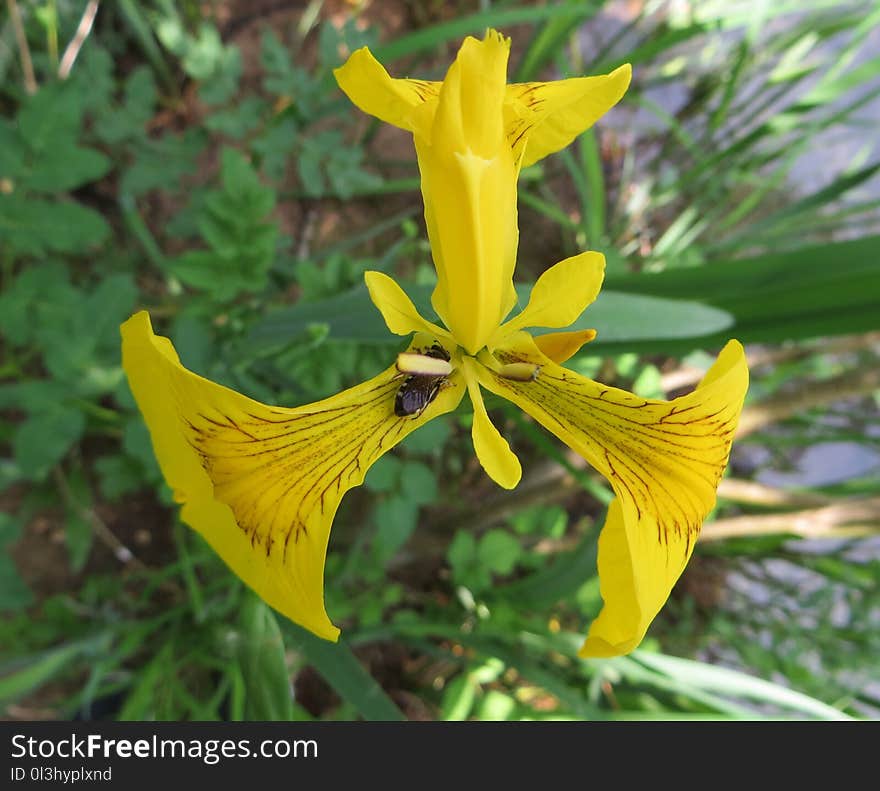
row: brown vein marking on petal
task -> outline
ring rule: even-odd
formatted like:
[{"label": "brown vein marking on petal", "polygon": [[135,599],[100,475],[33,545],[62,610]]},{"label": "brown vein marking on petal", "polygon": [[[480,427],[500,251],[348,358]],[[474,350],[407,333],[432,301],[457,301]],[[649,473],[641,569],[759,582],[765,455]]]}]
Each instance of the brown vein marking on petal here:
[{"label": "brown vein marking on petal", "polygon": [[[705,413],[706,404],[686,402],[691,398],[699,399],[699,395],[686,396],[678,402],[649,401],[618,390],[613,403],[606,398],[612,390],[568,374],[564,369],[546,366],[534,382],[517,382],[504,379],[488,370],[498,388],[519,395],[521,401],[531,402],[540,408],[542,421],[553,433],[574,435],[578,441],[577,450],[608,478],[618,495],[632,503],[638,519],[657,518],[657,541],[668,546],[670,535],[685,538],[687,551],[698,534],[704,517],[715,501],[715,490],[728,458],[739,407],[734,403]],[[532,361],[515,354],[498,354],[503,361]]]},{"label": "brown vein marking on petal", "polygon": [[408,79],[407,82],[413,91],[422,102],[427,101],[430,97],[435,97],[439,95],[439,83],[433,83],[428,81],[412,79]]},{"label": "brown vein marking on petal", "polygon": [[354,476],[365,471],[384,450],[386,443],[394,443],[404,430],[406,423],[393,415],[393,400],[399,384],[392,379],[363,394],[362,402],[313,412],[291,413],[268,409],[265,415],[242,413],[235,418],[220,411],[198,413],[188,419],[181,415],[191,445],[200,456],[203,467],[213,483],[215,497],[230,507],[240,528],[249,536],[252,546],[263,546],[268,557],[279,544],[284,560],[291,541],[295,545],[307,531],[306,522],[316,507],[323,515],[328,507],[335,507],[343,493],[353,484]]}]

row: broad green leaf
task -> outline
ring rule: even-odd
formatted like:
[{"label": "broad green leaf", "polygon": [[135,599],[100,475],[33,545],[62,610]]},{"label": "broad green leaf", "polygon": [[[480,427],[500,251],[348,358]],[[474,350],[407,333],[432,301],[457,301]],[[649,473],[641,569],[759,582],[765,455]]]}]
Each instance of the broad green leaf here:
[{"label": "broad green leaf", "polygon": [[[778,253],[768,253],[738,260],[717,260],[699,268],[611,278],[608,286],[631,292],[701,301],[734,316],[735,325],[700,340],[700,344],[708,347],[721,345],[732,336],[744,342],[773,342],[870,331],[880,328],[880,276],[876,265],[880,254],[880,235],[854,240],[837,242]],[[681,350],[683,344],[665,341],[668,336],[661,335],[638,345],[645,350]]]},{"label": "broad green leaf", "polygon": [[290,646],[301,651],[308,661],[346,702],[353,706],[364,719],[371,721],[403,721],[404,716],[375,680],[364,668],[351,649],[342,639],[334,644],[313,635],[309,632],[289,622],[284,623],[291,637]]},{"label": "broad green leaf", "polygon": [[[732,325],[732,318],[723,310],[696,302],[603,290],[595,303],[587,309],[571,329],[596,328],[599,334],[591,349],[614,343],[638,343],[660,339],[687,339],[713,335]],[[310,325],[324,323],[328,325],[330,339],[370,343],[398,343],[398,339],[389,333],[379,313],[371,303],[364,287],[358,286],[351,290],[325,300],[277,310],[269,313],[250,330],[249,340],[253,343],[277,347],[305,333]],[[424,317],[434,320],[434,314],[430,306],[431,287],[406,285],[406,290]],[[517,289],[521,306],[527,303],[530,286],[519,285]]]}]

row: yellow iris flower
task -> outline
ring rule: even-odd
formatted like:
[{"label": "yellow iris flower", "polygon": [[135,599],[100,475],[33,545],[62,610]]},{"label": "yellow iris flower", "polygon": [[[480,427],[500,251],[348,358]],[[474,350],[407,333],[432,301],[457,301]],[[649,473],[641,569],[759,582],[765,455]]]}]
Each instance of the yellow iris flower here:
[{"label": "yellow iris flower", "polygon": [[512,281],[517,247],[516,184],[519,170],[568,144],[621,98],[631,78],[629,65],[606,75],[546,83],[506,84],[509,40],[490,30],[483,41],[467,37],[442,83],[392,78],[364,47],[335,72],[340,86],[362,110],[413,133],[421,175],[427,227],[439,280],[431,301],[445,328],[423,319],[396,281],[376,271],[365,275],[369,293],[392,333],[413,336],[408,351],[375,378],[325,400],[295,408],[267,406],[184,369],[169,339],[154,335],[148,315],[141,311],[122,325],[124,369],[148,426],[161,468],[182,507],[181,518],[204,536],[236,574],[276,610],[322,637],[335,641],[339,632],[325,613],[323,594],[324,563],[332,521],[343,494],[362,482],[370,465],[423,423],[455,409],[467,391],[474,409],[472,440],[481,465],[499,485],[512,489],[521,477],[520,463],[487,414],[480,388],[511,400],[605,475],[616,494],[600,536],[598,564],[604,605],[581,650],[582,656],[613,656],[637,647],[688,561],[705,516],[713,508],[749,380],[742,345],[730,340],[693,394],[670,401],[649,400],[587,379],[559,365],[595,336],[593,330],[529,335],[526,327],[565,328],[596,298],[604,276],[604,257],[587,251],[556,264],[538,278],[525,309],[508,319],[516,300]]}]

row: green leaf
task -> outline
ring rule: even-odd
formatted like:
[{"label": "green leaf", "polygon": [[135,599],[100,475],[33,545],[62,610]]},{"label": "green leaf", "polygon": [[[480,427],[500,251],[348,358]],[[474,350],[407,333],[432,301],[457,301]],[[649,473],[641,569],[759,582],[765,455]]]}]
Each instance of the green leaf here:
[{"label": "green leaf", "polygon": [[293,717],[293,694],[286,661],[284,640],[273,611],[255,595],[249,592],[245,596],[239,621],[241,631],[238,647],[238,657],[246,688],[245,717],[249,720],[276,721],[290,721]]},{"label": "green leaf", "polygon": [[[731,316],[723,310],[696,302],[603,290],[595,303],[588,308],[571,329],[596,328],[599,334],[591,349],[619,343],[635,344],[660,339],[680,340],[710,336],[733,324]],[[398,339],[390,334],[381,316],[370,300],[365,287],[357,286],[349,291],[327,299],[277,310],[269,313],[250,329],[249,339],[252,343],[276,346],[281,339],[302,334],[311,323],[328,323],[330,339],[367,343],[397,343]],[[405,289],[425,318],[436,319],[429,303],[432,287],[406,284]],[[531,285],[519,285],[520,304],[526,305]]]},{"label": "green leaf", "polygon": [[123,101],[119,107],[97,107],[100,114],[95,123],[94,128],[96,134],[101,141],[115,145],[127,140],[134,141],[144,140],[147,134],[147,124],[154,114],[158,97],[155,81],[149,67],[143,65],[134,69],[126,80]]},{"label": "green leaf", "polygon": [[447,22],[432,25],[397,38],[381,46],[372,48],[373,54],[381,63],[386,64],[399,58],[434,49],[439,45],[448,41],[460,39],[469,34],[482,37],[487,27],[502,29],[512,25],[534,22],[560,17],[567,18],[575,17],[581,12],[570,4],[562,3],[555,3],[547,5],[506,8],[494,8],[466,16],[460,16]]},{"label": "green leaf", "polygon": [[107,640],[102,636],[68,644],[39,654],[24,657],[0,667],[0,706],[22,698],[30,692],[73,667],[74,661],[85,655],[96,655],[107,648]]},{"label": "green leaf", "polygon": [[94,541],[94,530],[89,514],[93,505],[93,500],[90,487],[81,469],[76,468],[67,477],[67,484],[71,502],[67,503],[66,524],[66,541],[71,567],[74,573],[79,573],[86,563]]},{"label": "green leaf", "polygon": [[142,477],[142,467],[129,458],[122,455],[109,455],[98,458],[94,463],[94,469],[98,476],[100,492],[105,499],[112,501],[117,501],[125,495],[137,491],[146,484]]},{"label": "green leaf", "polygon": [[513,570],[523,551],[518,540],[502,529],[492,529],[481,538],[477,550],[477,555],[481,564],[494,573],[502,575],[510,574]]},{"label": "green leaf", "polygon": [[16,564],[10,556],[3,554],[0,558],[0,612],[10,612],[24,609],[33,603],[33,594],[19,574]]},{"label": "green leaf", "polygon": [[105,219],[96,211],[74,202],[56,202],[35,198],[28,198],[13,192],[12,196],[0,194],[0,245],[7,245],[16,253],[39,257],[51,252],[74,253],[83,253],[100,244],[108,237],[110,229]]},{"label": "green leaf", "polygon": [[447,551],[447,559],[455,576],[460,576],[461,572],[474,562],[476,558],[476,541],[471,533],[463,531],[457,531]]},{"label": "green leaf", "polygon": [[35,160],[27,173],[22,175],[22,186],[37,192],[56,193],[69,191],[100,178],[110,170],[111,162],[107,157],[94,149],[78,146],[69,141],[42,152]]},{"label": "green leaf", "polygon": [[753,677],[739,671],[695,661],[640,650],[633,653],[631,659],[706,692],[724,695],[734,698],[747,698],[763,704],[775,705],[823,720],[852,720],[850,716],[831,706],[794,690]]},{"label": "green leaf", "polygon": [[526,577],[497,587],[496,591],[499,596],[515,604],[527,606],[531,609],[545,609],[572,595],[586,582],[596,575],[597,544],[596,533],[592,530],[580,542],[577,547],[566,553],[558,555],[554,560]]},{"label": "green leaf", "polygon": [[0,179],[7,179],[16,184],[26,165],[26,149],[16,130],[11,122],[0,119]]},{"label": "green leaf", "polygon": [[30,590],[20,576],[16,565],[9,551],[8,547],[19,539],[21,531],[21,525],[7,513],[0,513],[0,561],[0,611],[11,611],[21,609],[28,606],[32,601],[33,597]]},{"label": "green leaf", "polygon": [[407,461],[403,466],[401,481],[403,494],[413,502],[420,505],[434,502],[437,493],[436,476],[433,470],[426,465],[415,461]]},{"label": "green leaf", "polygon": [[195,170],[197,158],[206,143],[205,132],[201,129],[188,129],[181,135],[166,134],[158,139],[146,139],[139,142],[135,149],[135,159],[123,173],[120,181],[119,192],[123,195],[138,195],[153,189],[167,188],[171,185],[176,186],[184,176],[191,174]]},{"label": "green leaf", "polygon": [[485,564],[481,563],[478,553],[476,540],[472,534],[464,531],[457,531],[447,551],[447,559],[452,571],[452,577],[456,584],[464,586],[475,593],[479,593],[487,588],[491,582],[491,577]]},{"label": "green leaf", "polygon": [[205,119],[204,125],[209,130],[236,140],[242,139],[260,127],[270,108],[264,100],[258,97],[249,96],[228,108],[213,113]]},{"label": "green leaf", "polygon": [[384,565],[408,540],[416,528],[418,521],[418,505],[411,500],[400,496],[390,496],[378,503],[374,511],[377,530],[374,545],[380,563]]},{"label": "green leaf", "polygon": [[287,621],[286,626],[291,635],[291,644],[302,652],[312,666],[318,671],[337,693],[365,719],[371,721],[404,721],[404,716],[375,680],[363,667],[348,645],[342,640],[336,643],[326,641]]},{"label": "green leaf", "polygon": [[82,113],[81,97],[75,86],[62,82],[53,82],[43,86],[36,94],[26,98],[17,116],[17,124],[21,137],[32,151],[40,152],[78,140]]},{"label": "green leaf", "polygon": [[85,420],[83,414],[77,409],[58,404],[54,409],[31,415],[19,425],[13,437],[13,452],[23,475],[30,480],[43,480],[53,466],[63,458],[71,446],[80,440],[85,430]]},{"label": "green leaf", "polygon": [[[744,342],[774,342],[870,331],[880,328],[880,278],[877,273],[877,261],[880,256],[880,235],[855,240],[830,243],[777,253],[768,253],[738,260],[717,260],[697,269],[671,270],[656,274],[615,277],[608,282],[611,287],[632,292],[650,293],[659,297],[675,296],[687,300],[698,300],[730,314],[736,323],[728,329],[701,338],[701,346],[718,346],[733,336]],[[640,348],[654,350],[681,349],[682,345],[663,338],[640,344]]]},{"label": "green leaf", "polygon": [[394,456],[385,454],[378,459],[369,469],[365,477],[363,485],[374,492],[388,492],[396,489],[400,480],[403,464],[399,459]]}]

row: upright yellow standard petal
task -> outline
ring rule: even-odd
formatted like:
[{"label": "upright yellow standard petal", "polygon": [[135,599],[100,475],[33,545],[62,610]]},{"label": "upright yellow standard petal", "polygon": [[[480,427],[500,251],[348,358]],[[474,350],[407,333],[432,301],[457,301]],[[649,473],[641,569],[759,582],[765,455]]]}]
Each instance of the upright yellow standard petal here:
[{"label": "upright yellow standard petal", "polygon": [[503,118],[509,40],[490,30],[484,41],[466,38],[442,85],[430,138],[415,137],[428,233],[439,282],[431,299],[434,308],[460,344],[472,355],[482,348],[516,301],[512,282],[518,238],[516,184],[518,169],[506,139]]},{"label": "upright yellow standard petal", "polygon": [[341,498],[348,489],[361,483],[370,465],[412,431],[434,417],[455,408],[465,391],[461,377],[453,373],[447,386],[419,417],[398,418],[394,414],[394,399],[400,383],[393,366],[369,381],[322,401],[297,408],[269,407],[184,369],[169,339],[154,335],[148,314],[141,311],[122,325],[123,363],[133,394],[146,421],[161,469],[182,508],[181,519],[199,532],[247,585],[282,614],[325,639],[336,640],[339,631],[326,616],[323,599],[324,564],[331,524]]},{"label": "upright yellow standard petal", "polygon": [[576,78],[552,82],[512,84],[508,86],[505,105],[507,133],[516,156],[522,156],[522,168],[530,165],[570,144],[575,138],[590,127],[622,98],[631,80],[631,68],[628,63],[606,75]]},{"label": "upright yellow standard petal", "polygon": [[638,645],[687,563],[706,515],[715,505],[717,486],[726,464],[748,384],[748,374],[742,345],[730,340],[695,392],[668,402],[646,399],[597,383],[561,367],[542,355],[528,336],[520,332],[510,347],[495,352],[501,363],[527,363],[541,367],[534,382],[509,381],[483,366],[477,372],[485,388],[514,402],[582,456],[608,479],[616,494],[600,539],[598,562],[604,608],[593,624],[581,653],[585,656],[609,656],[626,653]]},{"label": "upright yellow standard petal", "polygon": [[353,53],[346,64],[334,72],[340,86],[362,110],[413,133],[419,166],[426,224],[438,281],[432,296],[433,307],[461,346],[472,355],[487,345],[516,302],[513,278],[518,241],[516,184],[520,168],[570,143],[621,98],[630,80],[630,66],[622,66],[611,74],[553,82],[506,85],[510,40],[490,29],[482,41],[466,37],[442,83],[393,79],[365,48]]}]

